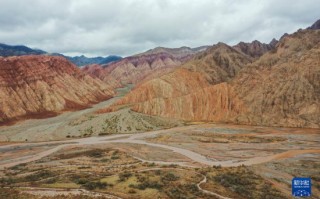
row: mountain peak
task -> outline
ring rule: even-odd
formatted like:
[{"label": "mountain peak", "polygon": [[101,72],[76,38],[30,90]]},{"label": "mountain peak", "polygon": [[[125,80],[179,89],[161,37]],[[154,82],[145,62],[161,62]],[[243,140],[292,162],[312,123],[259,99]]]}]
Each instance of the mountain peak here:
[{"label": "mountain peak", "polygon": [[41,50],[29,48],[29,47],[22,45],[17,45],[13,46],[5,44],[0,43],[0,56],[6,57],[11,56],[31,55],[38,55],[47,54],[47,52]]},{"label": "mountain peak", "polygon": [[257,58],[261,56],[265,53],[274,48],[277,42],[278,41],[274,39],[273,41],[272,39],[272,45],[271,42],[269,44],[261,43],[260,41],[256,40],[252,41],[251,43],[241,42],[234,46],[234,49],[243,53],[250,56],[250,57]]},{"label": "mountain peak", "polygon": [[277,46],[276,45],[279,41],[277,39],[273,38],[270,42],[269,45],[273,47]]},{"label": "mountain peak", "polygon": [[308,29],[315,30],[320,29],[320,19],[318,20],[311,26],[306,29]]}]

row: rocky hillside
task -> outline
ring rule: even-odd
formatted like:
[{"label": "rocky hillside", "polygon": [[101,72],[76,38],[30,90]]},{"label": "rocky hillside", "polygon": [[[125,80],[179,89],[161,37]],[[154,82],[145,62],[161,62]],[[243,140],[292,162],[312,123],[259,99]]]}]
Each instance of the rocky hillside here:
[{"label": "rocky hillside", "polygon": [[235,49],[253,58],[258,58],[260,57],[267,52],[271,50],[274,50],[276,45],[279,42],[275,39],[274,39],[268,44],[262,43],[256,40],[250,43],[241,42],[234,46]]},{"label": "rocky hillside", "polygon": [[157,98],[166,98],[164,99],[174,98],[191,93],[195,92],[209,86],[223,82],[230,81],[242,68],[244,66],[251,62],[251,58],[244,54],[223,43],[218,43],[205,51],[195,56],[190,60],[174,71],[165,75],[153,79],[138,85],[135,89],[119,102],[119,104],[143,102]]},{"label": "rocky hillside", "polygon": [[115,79],[124,85],[125,84],[132,83],[136,84],[157,77],[159,77],[171,71],[193,57],[197,53],[202,51],[208,47],[201,47],[192,49],[187,47],[175,48],[165,48],[159,47],[154,49],[153,49],[137,55],[125,58],[119,61],[106,65],[102,66],[103,70],[97,68],[97,66],[86,66],[83,71],[91,75],[95,76],[99,78],[105,82],[109,82]]},{"label": "rocky hillside", "polygon": [[251,63],[253,59],[247,55],[241,52],[239,52],[233,48],[221,42],[209,48],[204,52],[197,55],[191,60],[181,67],[196,72],[200,72],[204,76],[205,76],[207,81],[211,84],[216,84],[222,82],[228,81],[236,75],[246,64]]},{"label": "rocky hillside", "polygon": [[210,46],[199,46],[201,47],[193,48],[188,47],[172,48],[159,47],[152,49],[151,49],[143,53],[137,55],[149,55],[161,53],[169,54],[176,58],[182,59],[187,59],[191,56],[199,52],[205,51]]},{"label": "rocky hillside", "polygon": [[247,113],[241,115],[236,119],[241,123],[297,127],[320,127],[320,38],[320,30],[301,30],[293,34],[286,36],[280,40],[275,52],[267,53],[254,63],[245,68],[234,80],[231,85],[237,95],[245,104],[248,109]]},{"label": "rocky hillside", "polygon": [[89,75],[93,78],[97,78],[104,81],[106,84],[113,88],[119,88],[123,86],[120,82],[120,81],[109,75],[108,76],[109,71],[106,69],[104,68],[107,66],[103,65],[95,64],[90,64],[92,65],[87,65],[81,68],[82,72]]},{"label": "rocky hillside", "polygon": [[206,120],[204,121],[227,122],[242,124],[275,126],[298,127],[312,127],[319,128],[320,120],[320,46],[320,30],[302,30],[293,34],[282,37],[275,49],[266,53],[256,60],[241,51],[236,50],[224,44],[219,44],[198,55],[176,70],[159,78],[153,79],[140,85],[125,97],[114,105],[115,109],[118,105],[131,104],[133,110],[144,113],[195,121]]},{"label": "rocky hillside", "polygon": [[132,83],[137,83],[149,74],[151,74],[154,70],[158,70],[166,68],[173,68],[177,66],[181,65],[182,62],[178,59],[174,57],[164,53],[157,53],[159,54],[145,55],[137,56],[126,58],[125,59],[110,65],[109,67],[114,69],[108,73],[108,74],[105,78],[109,77],[113,77],[118,80],[123,84]]},{"label": "rocky hillside", "polygon": [[49,56],[39,55],[41,56],[25,56],[0,58],[0,120],[1,122],[24,117],[43,117],[55,114],[63,110],[84,108],[92,104],[111,97],[114,95],[113,89],[98,79],[95,79],[81,72],[78,68],[63,57]]}]

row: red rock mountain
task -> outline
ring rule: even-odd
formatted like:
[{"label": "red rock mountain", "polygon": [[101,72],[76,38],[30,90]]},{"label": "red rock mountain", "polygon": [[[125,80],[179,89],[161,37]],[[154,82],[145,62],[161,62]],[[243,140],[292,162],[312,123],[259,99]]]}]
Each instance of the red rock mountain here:
[{"label": "red rock mountain", "polygon": [[257,59],[253,59],[245,53],[223,44],[216,45],[197,56],[172,72],[138,85],[134,90],[113,106],[115,110],[118,105],[131,104],[133,110],[147,114],[184,119],[184,120],[201,121],[230,122],[240,124],[275,126],[298,127],[307,127],[320,128],[320,30],[302,30],[290,35],[284,36],[277,44],[275,49],[266,53]]},{"label": "red rock mountain", "polygon": [[153,78],[158,77],[172,71],[172,70],[193,57],[195,54],[204,50],[208,47],[205,46],[204,47],[194,48],[183,47],[179,48],[165,48],[159,47],[134,56],[128,57],[116,62],[106,65],[101,66],[93,65],[84,67],[83,70],[86,73],[99,78],[105,82],[108,83],[112,82],[114,85],[116,80],[123,85],[125,84],[132,83],[136,84]]},{"label": "red rock mountain", "polygon": [[21,56],[17,57],[8,57],[6,58],[0,57],[0,122],[4,122],[10,120],[25,117],[43,117],[49,114],[55,114],[63,110],[70,109],[77,109],[89,106],[89,105],[111,97],[114,95],[112,88],[101,81],[83,73],[74,65],[63,57],[47,56]]},{"label": "red rock mountain", "polygon": [[119,104],[124,103],[138,103],[159,98],[166,98],[164,99],[174,98],[194,92],[195,92],[211,85],[229,81],[240,71],[243,66],[251,62],[251,58],[227,45],[222,43],[219,43],[211,47],[204,52],[197,55],[192,59],[174,71],[165,75],[153,79],[137,86],[135,89],[119,102]]},{"label": "red rock mountain", "polygon": [[108,66],[105,65],[93,64],[90,65],[87,65],[81,68],[81,69],[84,73],[89,75],[93,78],[97,78],[103,81],[109,86],[114,89],[117,88],[124,86],[120,83],[120,82],[110,75],[107,75],[110,73],[109,69],[111,68],[104,68]]},{"label": "red rock mountain", "polygon": [[188,47],[172,48],[159,47],[152,49],[151,49],[143,53],[137,55],[150,55],[154,54],[163,53],[168,54],[174,57],[182,60],[185,59],[185,60],[189,59],[193,55],[199,52],[205,51],[209,46],[199,46],[201,47],[193,48]]}]

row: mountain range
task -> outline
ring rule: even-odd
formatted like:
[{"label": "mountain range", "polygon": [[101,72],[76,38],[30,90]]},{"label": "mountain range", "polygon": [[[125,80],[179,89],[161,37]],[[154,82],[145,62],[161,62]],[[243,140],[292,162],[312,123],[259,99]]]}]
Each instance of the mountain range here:
[{"label": "mountain range", "polygon": [[101,113],[119,110],[123,107],[129,107],[134,111],[151,115],[156,115],[188,121],[199,121],[269,126],[297,127],[320,128],[320,38],[319,21],[306,29],[301,29],[292,34],[285,34],[278,40],[274,39],[267,45],[256,40],[250,43],[240,42],[233,47],[221,42],[213,45],[194,48],[185,47],[177,48],[170,48],[158,47],[145,52],[107,63],[94,61],[88,62],[81,60],[84,56],[74,58],[73,61],[80,65],[88,63],[88,65],[78,68],[64,57],[48,55],[43,51],[35,50],[36,55],[22,56],[7,56],[32,53],[20,46],[11,51],[7,50],[1,52],[4,57],[0,58],[0,94],[1,98],[0,117],[4,122],[37,115],[45,116],[49,113],[57,114],[64,110],[77,109],[87,107],[94,103],[110,98],[115,95],[115,89],[128,84],[134,84],[133,90],[112,105],[99,111]]},{"label": "mountain range", "polygon": [[[257,41],[247,44],[250,48],[241,48],[243,42],[233,47],[219,43],[196,55],[190,60],[169,73],[138,85],[135,89],[114,105],[113,110],[118,106],[130,105],[134,111],[152,115],[158,115],[190,121],[207,121],[254,125],[297,127],[310,127],[319,128],[320,122],[320,60],[319,55],[320,51],[320,30],[311,28],[283,36],[275,45],[257,45]],[[254,50],[244,50],[242,49],[256,49]]]},{"label": "mountain range", "polygon": [[187,47],[176,48],[168,49],[170,48],[157,47],[157,48],[149,50],[144,53],[141,53],[133,56],[127,57],[119,61],[111,63],[107,65],[100,65],[102,66],[94,65],[83,67],[83,71],[93,76],[95,76],[107,83],[111,81],[117,81],[123,85],[130,83],[136,84],[143,81],[162,75],[170,71],[184,63],[193,57],[197,53],[203,51],[208,47],[201,47],[192,49]]},{"label": "mountain range", "polygon": [[37,49],[33,49],[23,45],[20,45],[14,46],[0,43],[0,56],[5,57],[12,56],[33,55],[47,55],[62,56],[66,58],[73,63],[78,66],[82,66],[90,64],[108,64],[108,63],[120,60],[122,57],[114,55],[112,55],[105,57],[94,57],[90,58],[83,55],[79,56],[72,57],[70,56],[66,56],[62,54],[58,53],[49,53],[45,51]]}]

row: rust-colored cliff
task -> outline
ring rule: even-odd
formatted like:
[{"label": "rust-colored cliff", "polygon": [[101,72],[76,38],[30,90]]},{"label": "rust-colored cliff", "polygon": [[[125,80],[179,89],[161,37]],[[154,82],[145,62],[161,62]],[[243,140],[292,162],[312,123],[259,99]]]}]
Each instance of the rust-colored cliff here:
[{"label": "rust-colored cliff", "polygon": [[2,122],[23,117],[43,117],[54,114],[67,109],[77,109],[87,107],[91,104],[112,97],[114,93],[111,87],[105,84],[101,81],[84,74],[74,65],[62,57],[48,56],[21,56],[17,57],[8,57],[6,58],[0,57],[0,121]]}]

